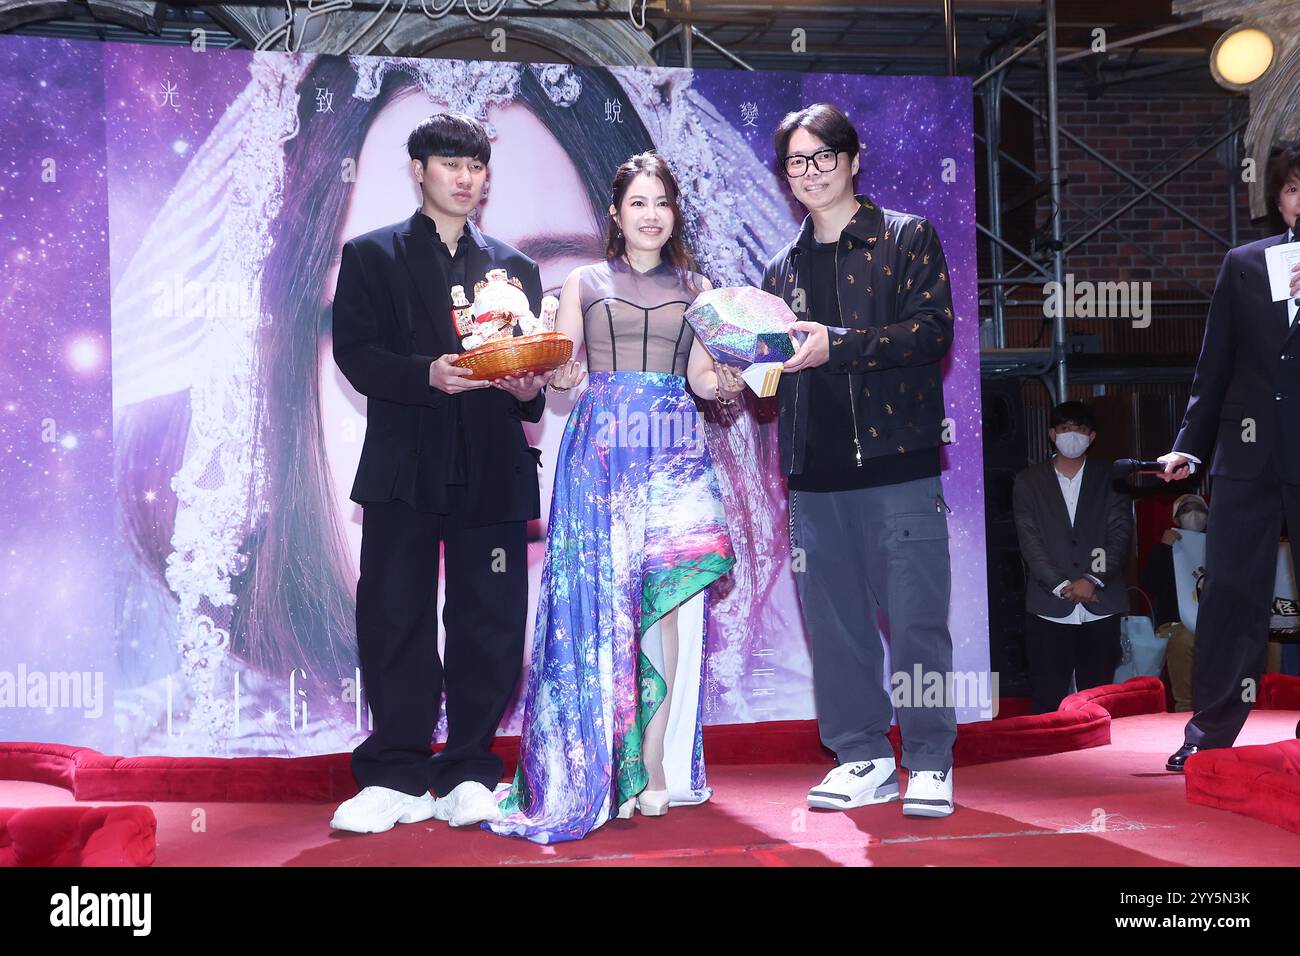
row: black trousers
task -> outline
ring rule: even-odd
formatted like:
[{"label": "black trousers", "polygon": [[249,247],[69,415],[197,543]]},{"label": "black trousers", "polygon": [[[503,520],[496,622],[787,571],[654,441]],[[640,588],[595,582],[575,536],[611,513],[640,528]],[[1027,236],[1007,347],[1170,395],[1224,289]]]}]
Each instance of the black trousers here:
[{"label": "black trousers", "polygon": [[1274,591],[1277,548],[1285,514],[1293,557],[1300,568],[1300,486],[1283,483],[1271,463],[1260,477],[1249,482],[1219,476],[1213,479],[1206,545],[1206,571],[1197,619],[1195,655],[1193,665],[1193,714],[1185,728],[1185,743],[1206,749],[1232,746],[1256,698],[1266,659],[1270,615]]},{"label": "black trousers", "polygon": [[1120,634],[1120,615],[1114,615],[1080,624],[1065,624],[1049,621],[1029,613],[1026,619],[1026,642],[1034,713],[1054,712],[1069,693],[1072,674],[1079,690],[1112,683],[1115,671],[1121,659]]},{"label": "black trousers", "polygon": [[[374,722],[374,731],[352,754],[352,769],[359,787],[377,785],[420,796],[428,789],[442,796],[462,782],[477,781],[491,790],[501,778],[503,762],[488,750],[520,674],[525,638],[527,597],[526,521],[463,528],[454,516],[420,513],[401,501],[363,505],[361,567],[357,593],[357,632],[362,681]],[[445,552],[444,660],[438,654],[437,596],[440,544]],[[447,700],[448,744],[435,758],[430,751],[444,687]]]}]

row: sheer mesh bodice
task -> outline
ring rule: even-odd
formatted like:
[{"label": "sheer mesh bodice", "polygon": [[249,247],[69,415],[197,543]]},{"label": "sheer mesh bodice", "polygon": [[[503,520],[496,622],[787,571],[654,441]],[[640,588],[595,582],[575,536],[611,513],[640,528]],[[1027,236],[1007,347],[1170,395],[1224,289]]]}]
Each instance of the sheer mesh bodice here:
[{"label": "sheer mesh bodice", "polygon": [[690,289],[666,260],[646,273],[637,272],[621,258],[583,267],[580,274],[580,298],[588,367],[591,372],[620,371],[658,372],[685,376],[688,356],[693,342],[693,332],[682,315],[701,288],[701,276],[688,272],[696,291]]}]

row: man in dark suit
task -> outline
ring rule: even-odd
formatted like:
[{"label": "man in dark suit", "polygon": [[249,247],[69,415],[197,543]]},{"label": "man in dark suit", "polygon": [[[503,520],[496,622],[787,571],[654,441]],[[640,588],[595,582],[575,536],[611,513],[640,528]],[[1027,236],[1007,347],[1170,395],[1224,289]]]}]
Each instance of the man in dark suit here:
[{"label": "man in dark suit", "polygon": [[1013,488],[1013,509],[1021,552],[1028,566],[1026,641],[1035,713],[1054,712],[1069,691],[1072,675],[1079,690],[1111,683],[1120,658],[1120,616],[1129,609],[1124,572],[1132,531],[1131,503],[1128,495],[1116,490],[1105,464],[1087,458],[1086,451],[1095,438],[1095,419],[1089,406],[1072,400],[1053,408],[1048,434],[1058,450],[1055,457],[1018,473]]},{"label": "man in dark suit", "polygon": [[[527,593],[526,525],[539,514],[536,452],[528,446],[521,421],[539,421],[544,407],[543,376],[477,382],[451,362],[463,351],[452,316],[451,286],[462,285],[469,297],[488,269],[504,269],[521,284],[535,315],[540,310],[541,286],[537,264],[510,246],[482,234],[467,217],[481,199],[491,146],[483,126],[467,115],[443,113],[424,121],[407,140],[412,169],[422,192],[422,207],[409,220],[351,239],[343,249],[333,311],[334,359],[352,386],[367,398],[367,430],[351,498],[363,506],[361,568],[357,591],[357,637],[363,683],[375,730],[354,752],[351,767],[362,792],[337,808],[332,827],[371,833],[436,816],[458,826],[497,817],[493,792],[503,765],[489,748],[520,671],[525,637]],[[440,544],[446,557],[445,658],[440,660],[437,645],[437,588]],[[431,759],[430,748],[445,685],[449,734],[444,752]]]},{"label": "man in dark suit", "polygon": [[1284,516],[1290,531],[1292,554],[1300,567],[1300,337],[1297,333],[1300,290],[1300,269],[1291,271],[1289,299],[1271,301],[1265,250],[1280,243],[1297,241],[1300,206],[1300,141],[1275,148],[1267,169],[1268,192],[1287,227],[1285,233],[1229,250],[1218,276],[1186,412],[1172,452],[1162,457],[1165,481],[1185,479],[1214,448],[1210,469],[1213,482],[1206,546],[1206,570],[1193,669],[1193,715],[1186,725],[1184,745],[1168,759],[1167,770],[1182,771],[1186,758],[1200,750],[1232,746],[1248,715],[1265,659],[1278,543]]}]

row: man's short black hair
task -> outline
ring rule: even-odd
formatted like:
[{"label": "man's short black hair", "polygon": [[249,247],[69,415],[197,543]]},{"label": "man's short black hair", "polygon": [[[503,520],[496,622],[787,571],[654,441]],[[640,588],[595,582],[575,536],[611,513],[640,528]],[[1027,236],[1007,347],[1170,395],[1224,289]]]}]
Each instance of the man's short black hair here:
[{"label": "man's short black hair", "polygon": [[1275,211],[1280,199],[1281,192],[1286,183],[1294,176],[1300,177],[1300,140],[1278,141],[1271,151],[1266,167],[1266,181],[1267,197],[1270,211]]},{"label": "man's short black hair", "polygon": [[1091,432],[1096,432],[1096,420],[1092,409],[1085,403],[1078,401],[1066,401],[1055,406],[1050,414],[1049,428],[1054,429],[1061,425],[1069,423],[1084,427]]},{"label": "man's short black hair", "polygon": [[485,128],[476,118],[463,113],[446,112],[435,114],[424,120],[412,131],[407,141],[407,149],[411,158],[426,166],[430,156],[451,157],[468,157],[486,164],[490,161],[491,145]]},{"label": "man's short black hair", "polygon": [[860,153],[860,142],[858,134],[852,123],[844,113],[832,104],[817,103],[800,110],[788,113],[780,122],[774,133],[777,171],[784,176],[784,164],[788,149],[789,141],[795,130],[802,127],[808,131],[837,152],[848,152],[850,161]]}]

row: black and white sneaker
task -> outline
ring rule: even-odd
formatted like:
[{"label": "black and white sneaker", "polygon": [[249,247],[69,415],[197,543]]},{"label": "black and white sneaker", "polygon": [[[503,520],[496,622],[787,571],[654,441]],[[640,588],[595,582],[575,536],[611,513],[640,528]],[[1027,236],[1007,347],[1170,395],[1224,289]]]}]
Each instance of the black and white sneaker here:
[{"label": "black and white sneaker", "polygon": [[894,758],[882,758],[868,761],[857,761],[839,765],[830,771],[820,784],[809,790],[807,801],[809,807],[817,809],[844,810],[874,804],[883,803],[898,799],[899,788],[896,764]]},{"label": "black and white sneaker", "polygon": [[914,771],[909,773],[909,782],[903,802],[903,814],[907,816],[930,817],[944,817],[953,813],[953,789],[952,772],[951,768],[945,771]]}]

